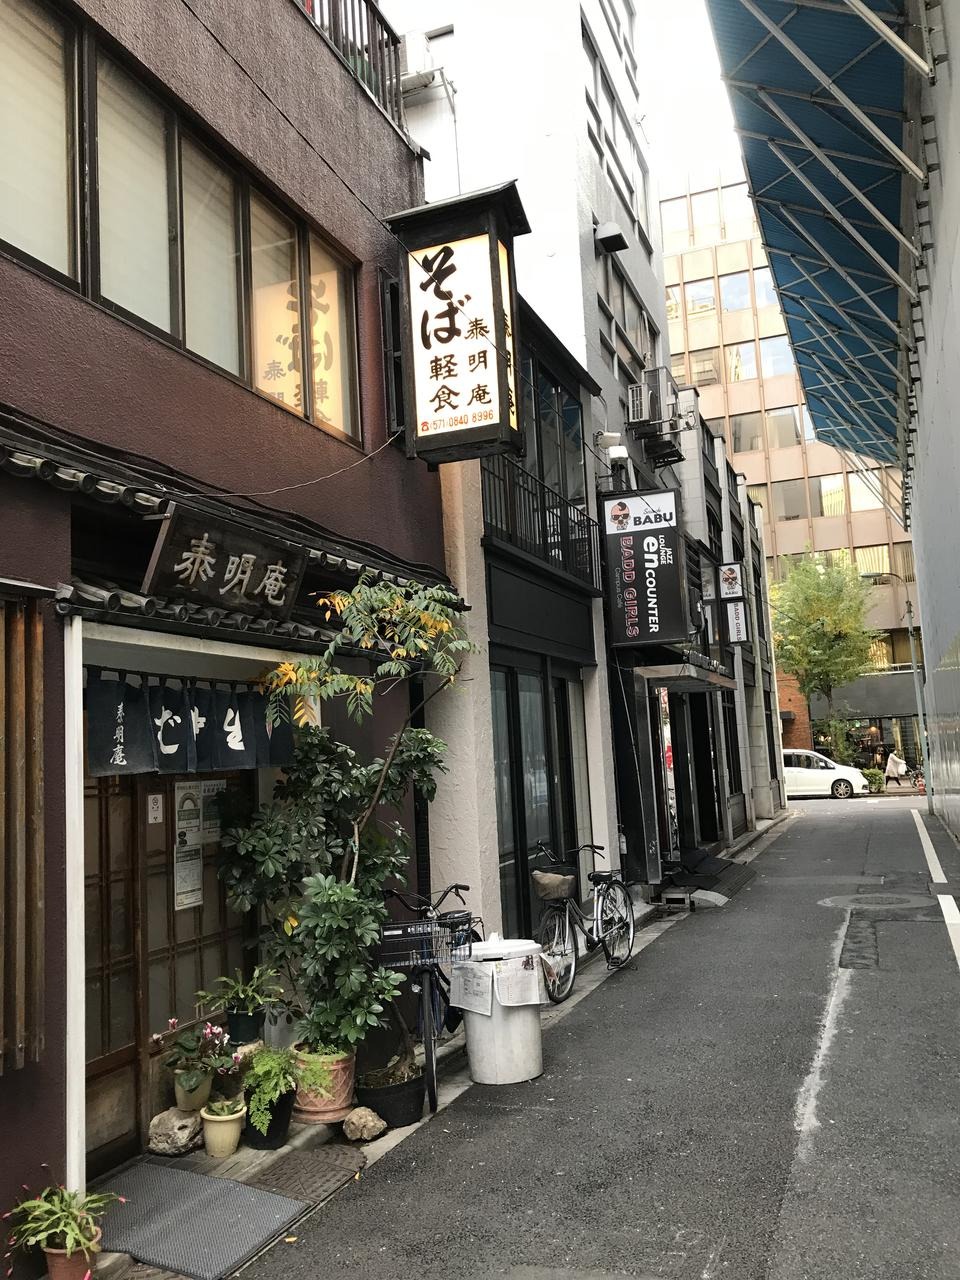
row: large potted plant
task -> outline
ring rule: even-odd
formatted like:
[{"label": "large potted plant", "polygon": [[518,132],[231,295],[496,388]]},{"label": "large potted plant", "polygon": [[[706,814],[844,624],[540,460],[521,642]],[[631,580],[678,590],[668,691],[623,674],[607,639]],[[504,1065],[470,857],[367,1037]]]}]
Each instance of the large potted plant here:
[{"label": "large potted plant", "polygon": [[[215,1076],[235,1075],[242,1057],[230,1049],[230,1037],[223,1028],[210,1022],[180,1031],[177,1019],[171,1018],[167,1035],[176,1032],[163,1063],[172,1071],[177,1108],[188,1111],[198,1111],[207,1103]],[[157,1034],[152,1039],[159,1044],[164,1043],[164,1036]]]},{"label": "large potted plant", "polygon": [[214,1102],[210,1102],[199,1111],[203,1122],[203,1136],[205,1149],[208,1156],[217,1159],[223,1159],[234,1154],[238,1146],[247,1111],[243,1098],[239,1096]]},{"label": "large potted plant", "polygon": [[294,1050],[263,1047],[254,1052],[248,1060],[244,1075],[244,1088],[247,1096],[248,1118],[244,1139],[250,1146],[263,1149],[277,1149],[285,1144],[298,1089],[303,1088],[319,1095],[326,1093],[332,1074],[321,1061],[304,1061]]},{"label": "large potted plant", "polygon": [[256,965],[249,979],[244,979],[241,969],[236,970],[232,976],[223,976],[217,979],[211,991],[198,991],[195,998],[208,1014],[225,1013],[230,1040],[235,1044],[252,1043],[260,1038],[267,1006],[282,995],[282,988],[278,980],[278,971],[265,965]]},{"label": "large potted plant", "polygon": [[49,1280],[82,1280],[93,1268],[93,1257],[98,1250],[101,1236],[100,1220],[111,1205],[124,1199],[112,1193],[83,1194],[58,1185],[46,1187],[35,1195],[29,1195],[17,1204],[8,1216],[11,1229],[10,1245],[21,1248],[40,1246],[45,1253]]}]

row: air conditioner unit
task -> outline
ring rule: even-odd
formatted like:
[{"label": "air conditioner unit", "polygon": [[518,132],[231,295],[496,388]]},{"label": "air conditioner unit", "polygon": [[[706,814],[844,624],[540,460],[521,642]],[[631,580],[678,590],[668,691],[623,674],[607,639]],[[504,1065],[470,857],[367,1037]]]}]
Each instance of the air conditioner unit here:
[{"label": "air conditioner unit", "polygon": [[434,70],[435,66],[429,40],[423,31],[410,31],[401,36],[399,53],[401,77],[415,76]]},{"label": "air conditioner unit", "polygon": [[648,387],[642,383],[629,384],[628,393],[627,424],[632,425],[637,425],[650,421],[650,392]]}]

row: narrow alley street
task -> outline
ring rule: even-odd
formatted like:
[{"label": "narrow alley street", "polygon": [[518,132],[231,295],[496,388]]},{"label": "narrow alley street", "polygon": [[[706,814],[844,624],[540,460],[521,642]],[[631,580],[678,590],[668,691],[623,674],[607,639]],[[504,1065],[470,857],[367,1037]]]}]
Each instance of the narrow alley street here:
[{"label": "narrow alley street", "polygon": [[[370,1279],[512,1276],[518,1280],[661,1276],[687,1280],[946,1280],[960,1273],[960,1195],[957,1176],[960,1098],[957,1058],[958,963],[936,894],[937,857],[951,888],[960,887],[960,854],[919,798],[806,802],[753,862],[757,878],[726,906],[680,920],[546,1033],[544,1077],[532,1083],[493,1090],[474,1086],[300,1226],[295,1243],[280,1243],[244,1271],[247,1280],[361,1275]],[[915,816],[927,821],[933,861],[925,854]]]}]

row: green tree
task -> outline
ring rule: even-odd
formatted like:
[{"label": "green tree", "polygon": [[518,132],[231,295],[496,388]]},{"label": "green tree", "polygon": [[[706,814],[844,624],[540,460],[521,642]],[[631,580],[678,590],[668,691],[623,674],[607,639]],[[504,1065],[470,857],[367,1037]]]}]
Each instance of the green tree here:
[{"label": "green tree", "polygon": [[832,714],[834,690],[864,674],[871,666],[870,648],[876,634],[866,624],[866,613],[870,603],[871,589],[851,563],[827,563],[822,556],[811,554],[793,564],[782,581],[772,586],[771,597],[775,651],[778,668],[794,677],[807,700],[815,693],[825,697]]}]

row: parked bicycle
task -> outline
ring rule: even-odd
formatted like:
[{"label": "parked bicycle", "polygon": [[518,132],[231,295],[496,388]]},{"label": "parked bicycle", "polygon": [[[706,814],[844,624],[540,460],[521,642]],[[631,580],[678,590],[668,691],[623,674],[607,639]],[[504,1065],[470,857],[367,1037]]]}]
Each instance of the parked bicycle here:
[{"label": "parked bicycle", "polygon": [[[578,963],[577,929],[582,935],[588,953],[602,945],[609,969],[625,964],[632,952],[635,934],[635,921],[632,903],[625,884],[617,871],[596,871],[595,862],[597,856],[603,857],[603,845],[584,844],[562,856],[557,855],[541,841],[537,847],[555,867],[573,867],[572,872],[563,873],[535,870],[531,875],[536,891],[544,904],[537,934],[544,960],[545,984],[549,999],[556,1004],[564,1001],[573,989]],[[594,856],[594,870],[587,875],[592,885],[593,913],[591,923],[576,899],[578,882],[577,870],[579,854],[589,850]]]},{"label": "parked bicycle", "polygon": [[384,896],[395,898],[418,917],[414,921],[391,922],[380,926],[381,962],[388,968],[411,973],[411,989],[418,997],[418,1034],[423,1043],[425,1084],[431,1111],[436,1112],[438,1100],[436,1066],[438,1041],[443,1028],[454,1029],[460,1018],[459,1011],[450,1008],[450,967],[455,960],[469,959],[473,942],[481,939],[482,921],[468,910],[439,910],[451,893],[465,906],[463,895],[470,887],[465,884],[454,884],[429,898],[387,889]]}]

